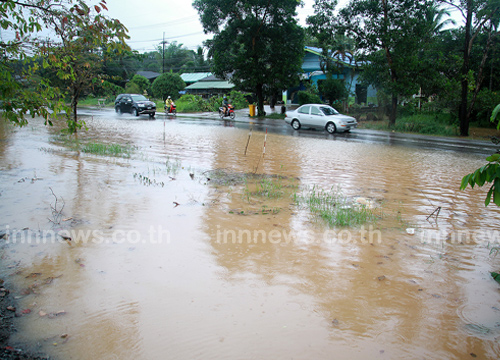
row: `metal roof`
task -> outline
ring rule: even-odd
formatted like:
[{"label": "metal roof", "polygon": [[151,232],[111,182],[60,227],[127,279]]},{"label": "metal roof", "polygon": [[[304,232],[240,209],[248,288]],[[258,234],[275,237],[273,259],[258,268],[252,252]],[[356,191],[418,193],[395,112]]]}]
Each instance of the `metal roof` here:
[{"label": "metal roof", "polygon": [[199,81],[208,77],[212,75],[212,73],[208,72],[201,72],[199,73],[184,73],[180,75],[183,81],[187,83],[193,83]]},{"label": "metal roof", "polygon": [[199,90],[218,89],[232,89],[235,85],[230,83],[227,81],[200,81],[186,87],[185,89],[188,90]]}]

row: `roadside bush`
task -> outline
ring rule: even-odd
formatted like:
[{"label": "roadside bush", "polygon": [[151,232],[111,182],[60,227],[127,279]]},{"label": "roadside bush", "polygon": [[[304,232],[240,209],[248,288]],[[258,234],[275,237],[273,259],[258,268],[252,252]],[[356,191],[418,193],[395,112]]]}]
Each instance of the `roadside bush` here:
[{"label": "roadside bush", "polygon": [[458,130],[456,126],[448,125],[450,121],[450,114],[437,113],[435,114],[420,114],[397,119],[394,130],[404,132],[411,132],[423,134],[450,136],[458,135]]},{"label": "roadside bush", "polygon": [[247,108],[249,104],[247,99],[250,94],[248,93],[241,93],[243,92],[232,90],[229,95],[229,99],[231,103],[234,107],[236,109],[242,109]]},{"label": "roadside bush", "polygon": [[208,112],[217,111],[219,107],[222,102],[222,98],[214,96],[208,100],[204,100],[201,96],[189,94],[182,95],[175,103],[177,107],[177,112]]},{"label": "roadside bush", "polygon": [[313,94],[307,91],[299,91],[298,93],[298,97],[299,105],[301,105],[311,103],[320,104],[322,103],[321,99],[319,95]]},{"label": "roadside bush", "polygon": [[108,101],[113,100],[114,100],[117,95],[125,92],[124,88],[108,81],[103,81],[102,84],[102,90],[104,94],[104,95]]},{"label": "roadside bush", "polygon": [[137,74],[135,74],[132,78],[127,84],[126,86],[127,88],[129,84],[136,84],[140,91],[135,93],[143,94],[145,90],[149,95],[150,93],[151,82],[145,77]]},{"label": "roadside bush", "polygon": [[165,73],[156,78],[152,85],[151,89],[155,98],[160,98],[164,101],[169,95],[175,100],[179,98],[179,92],[185,88],[186,84],[182,79],[179,74],[174,73]]},{"label": "roadside bush", "polygon": [[133,82],[128,82],[126,85],[125,89],[125,93],[136,94],[142,94],[141,90],[138,84],[137,84]]},{"label": "roadside bush", "polygon": [[484,89],[479,92],[477,97],[475,106],[471,115],[471,121],[476,123],[480,127],[493,127],[496,125],[490,121],[491,114],[496,105],[500,103],[500,92],[492,91]]}]

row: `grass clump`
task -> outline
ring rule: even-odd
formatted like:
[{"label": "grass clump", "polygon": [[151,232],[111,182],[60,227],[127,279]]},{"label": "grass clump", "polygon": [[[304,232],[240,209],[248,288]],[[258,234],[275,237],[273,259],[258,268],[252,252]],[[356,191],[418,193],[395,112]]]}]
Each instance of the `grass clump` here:
[{"label": "grass clump", "polygon": [[131,155],[132,147],[127,145],[114,144],[92,143],[86,143],[81,149],[82,152],[87,153],[98,155],[107,156],[125,157],[129,158]]},{"label": "grass clump", "polygon": [[365,205],[359,204],[354,202],[343,195],[339,188],[336,189],[324,190],[313,187],[305,191],[303,195],[295,195],[296,204],[307,207],[313,215],[323,220],[329,227],[356,226],[375,221],[376,217],[371,208]]},{"label": "grass clump", "polygon": [[367,129],[382,130],[392,130],[407,133],[414,133],[430,135],[450,136],[454,136],[458,135],[458,128],[455,126],[450,124],[449,114],[442,114],[422,113],[420,114],[410,115],[397,119],[394,127],[389,127],[388,121],[374,122],[363,122],[362,127]]},{"label": "grass clump", "polygon": [[265,198],[274,199],[281,199],[284,195],[283,184],[282,177],[279,176],[276,178],[261,177],[256,183],[256,191],[249,191],[248,182],[246,187],[245,191],[247,198],[251,195]]}]

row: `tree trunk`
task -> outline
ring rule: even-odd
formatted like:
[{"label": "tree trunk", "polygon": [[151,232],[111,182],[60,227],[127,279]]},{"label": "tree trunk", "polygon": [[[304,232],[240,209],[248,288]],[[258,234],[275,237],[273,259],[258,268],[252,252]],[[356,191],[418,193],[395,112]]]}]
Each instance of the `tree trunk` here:
[{"label": "tree trunk", "polygon": [[461,82],[461,100],[459,108],[460,136],[469,136],[469,126],[468,103],[468,85],[469,87],[468,75],[470,68],[470,45],[471,39],[472,17],[472,0],[467,0],[467,12],[465,28],[465,34],[464,53],[463,64],[461,74],[462,79]]},{"label": "tree trunk", "polygon": [[258,84],[256,87],[256,94],[258,102],[257,109],[258,111],[257,116],[265,116],[264,105],[263,85],[264,84]]},{"label": "tree trunk", "polygon": [[391,109],[389,117],[389,127],[391,128],[395,126],[396,119],[397,113],[397,102],[398,98],[397,95],[393,95],[392,98],[391,105]]}]

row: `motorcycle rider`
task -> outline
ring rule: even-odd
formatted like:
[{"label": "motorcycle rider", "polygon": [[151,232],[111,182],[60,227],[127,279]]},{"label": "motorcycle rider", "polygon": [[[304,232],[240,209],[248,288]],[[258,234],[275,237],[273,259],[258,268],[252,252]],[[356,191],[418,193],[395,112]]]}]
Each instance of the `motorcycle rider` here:
[{"label": "motorcycle rider", "polygon": [[223,102],[224,116],[227,116],[228,114],[228,108],[229,104],[228,100],[226,96],[224,96],[223,101]]},{"label": "motorcycle rider", "polygon": [[165,102],[165,106],[168,114],[169,113],[171,112],[171,108],[174,103],[172,99],[171,100],[171,96],[168,96],[167,100]]}]

